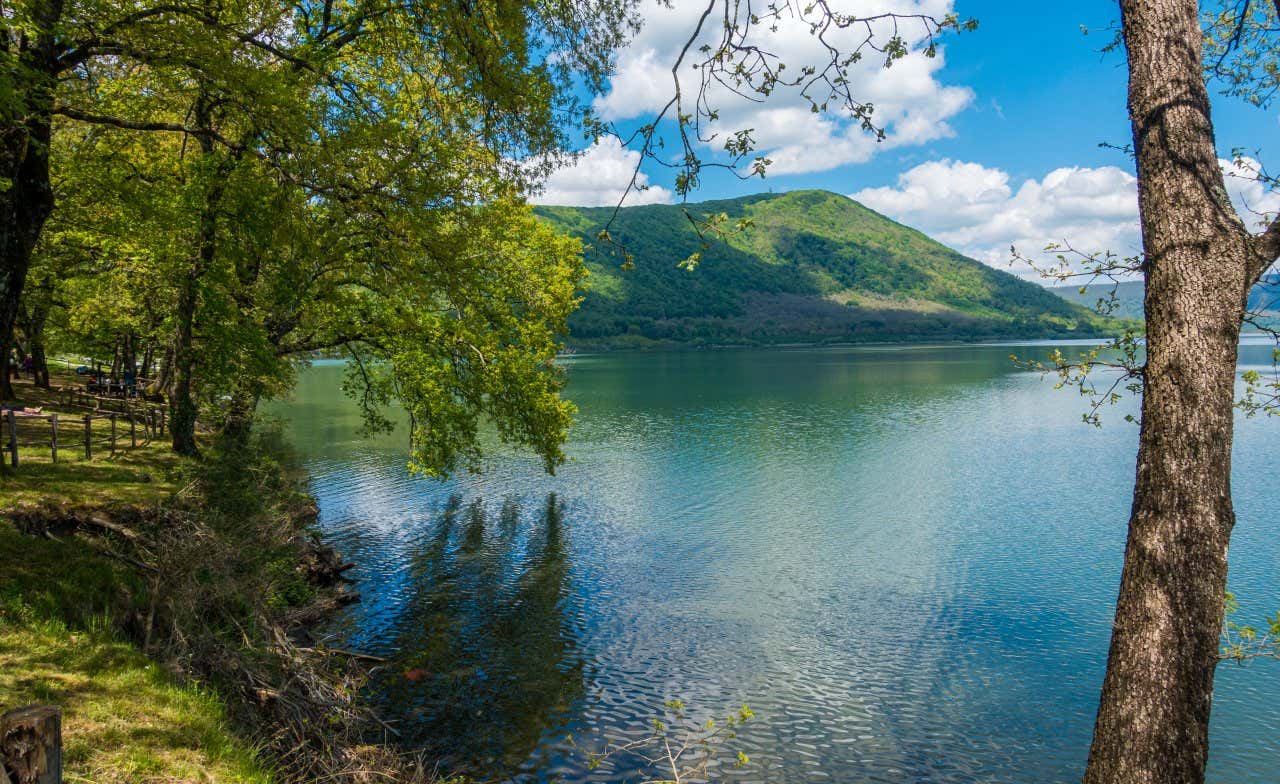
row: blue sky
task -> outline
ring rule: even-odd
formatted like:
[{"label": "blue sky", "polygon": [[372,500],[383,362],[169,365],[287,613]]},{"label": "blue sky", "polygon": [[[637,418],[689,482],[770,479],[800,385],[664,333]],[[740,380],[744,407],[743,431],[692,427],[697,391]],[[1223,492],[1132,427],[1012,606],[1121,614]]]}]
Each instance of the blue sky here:
[{"label": "blue sky", "polygon": [[[1008,266],[1008,245],[1033,250],[1062,239],[1089,250],[1110,249],[1123,254],[1137,252],[1136,201],[1131,163],[1119,150],[1100,148],[1099,143],[1126,144],[1130,138],[1125,104],[1126,74],[1122,52],[1101,53],[1119,16],[1116,2],[1027,3],[992,0],[840,0],[846,11],[912,7],[935,14],[951,10],[980,20],[977,32],[949,36],[936,62],[916,54],[883,73],[866,72],[864,92],[880,106],[890,141],[873,145],[839,117],[808,118],[779,97],[762,106],[728,106],[726,124],[760,128],[761,145],[778,162],[767,179],[742,182],[728,175],[709,176],[691,201],[775,190],[822,188],[849,195],[994,266]],[[701,3],[674,0],[674,12],[652,7],[646,13],[648,27],[621,56],[612,91],[597,102],[597,109],[624,127],[643,121],[668,93],[670,61]],[[542,200],[554,204],[610,204],[636,157],[615,147],[593,150],[576,168],[554,175]],[[1277,109],[1261,110],[1234,99],[1217,98],[1214,108],[1220,153],[1226,159],[1235,146],[1266,152],[1280,127]],[[1280,197],[1238,176],[1228,181],[1241,212],[1272,212],[1280,208]],[[639,201],[670,201],[669,176],[660,166],[643,167],[653,187]],[[803,60],[802,37],[781,38],[777,48]]]}]

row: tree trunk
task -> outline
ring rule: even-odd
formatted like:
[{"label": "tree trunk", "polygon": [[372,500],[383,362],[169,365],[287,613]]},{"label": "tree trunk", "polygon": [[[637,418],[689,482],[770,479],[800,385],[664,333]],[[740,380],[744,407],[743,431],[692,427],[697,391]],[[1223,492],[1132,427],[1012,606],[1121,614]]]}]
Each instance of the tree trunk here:
[{"label": "tree trunk", "polygon": [[113,344],[113,356],[110,369],[108,376],[111,382],[118,382],[120,379],[121,360],[122,356],[121,345],[122,339],[121,335],[117,334]]},{"label": "tree trunk", "polygon": [[[0,191],[0,355],[7,357],[13,345],[13,333],[33,249],[54,204],[53,191],[49,180],[48,155],[50,128],[48,116],[30,120],[23,126],[0,129],[0,137],[6,137],[0,152],[0,175],[10,180],[13,185]],[[0,374],[0,400],[15,397],[7,374]]]},{"label": "tree trunk", "polygon": [[[33,3],[29,11],[35,31],[32,36],[22,35],[17,47],[23,97],[26,101],[25,120],[0,126],[0,178],[7,180],[7,187],[0,189],[0,356],[8,357],[21,298],[30,264],[31,254],[54,205],[54,195],[50,180],[49,161],[54,93],[56,86],[57,42],[53,32],[62,15],[62,0],[45,0]],[[0,400],[14,397],[8,374],[0,374]]]},{"label": "tree trunk", "polygon": [[125,351],[123,358],[123,376],[126,382],[136,382],[138,374],[137,361],[137,340],[134,332],[131,329],[126,335]]},{"label": "tree trunk", "polygon": [[190,456],[199,455],[195,437],[197,410],[193,395],[194,347],[194,321],[198,298],[199,273],[194,264],[181,281],[176,306],[176,329],[174,342],[173,377],[173,390],[170,396],[170,429],[173,450],[179,454]]},{"label": "tree trunk", "polygon": [[20,309],[18,321],[27,340],[29,352],[32,359],[33,379],[35,386],[45,389],[49,389],[49,376],[44,341],[44,331],[48,316],[48,307],[37,298],[36,302],[27,302]]},{"label": "tree trunk", "polygon": [[46,352],[44,348],[43,339],[38,342],[32,341],[33,377],[33,381],[35,386],[46,390],[50,388],[50,383]]},{"label": "tree trunk", "polygon": [[[199,173],[205,192],[202,204],[195,250],[191,264],[181,282],[177,305],[177,327],[174,344],[173,389],[170,402],[172,445],[175,452],[191,456],[198,454],[195,436],[197,409],[194,399],[193,376],[195,366],[194,328],[201,276],[213,265],[216,256],[218,208],[224,188],[225,166]],[[209,96],[202,90],[196,101],[193,113],[197,129],[208,132],[197,136],[203,160],[207,163],[214,152],[211,102]]]},{"label": "tree trunk", "polygon": [[1202,74],[1198,9],[1195,0],[1121,0],[1122,20],[1129,65],[1129,104],[1137,164],[1146,279],[1147,355],[1137,471],[1127,546],[1105,679],[1085,778],[1086,784],[1191,784],[1203,781],[1208,752],[1208,727],[1226,590],[1228,541],[1234,522],[1230,485],[1234,390],[1238,340],[1256,255],[1250,237],[1229,202],[1217,160],[1208,95]]},{"label": "tree trunk", "polygon": [[171,386],[174,352],[172,343],[165,347],[161,357],[158,371],[155,378],[147,389],[147,395],[162,395],[171,398],[172,394]]}]

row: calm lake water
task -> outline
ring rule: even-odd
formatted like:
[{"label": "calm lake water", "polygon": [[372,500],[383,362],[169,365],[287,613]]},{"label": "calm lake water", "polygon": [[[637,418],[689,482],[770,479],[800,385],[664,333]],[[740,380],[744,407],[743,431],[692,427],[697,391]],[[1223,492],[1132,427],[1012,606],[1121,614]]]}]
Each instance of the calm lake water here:
[{"label": "calm lake water", "polygon": [[[1014,370],[1007,355],[1044,353],[1044,345],[808,349],[600,355],[569,358],[569,394],[581,409],[568,449],[572,461],[551,478],[527,455],[500,452],[486,473],[443,482],[411,478],[405,472],[404,435],[361,439],[357,410],[339,391],[342,366],[322,363],[303,373],[295,400],[273,408],[312,476],[324,532],[351,561],[363,598],[333,630],[342,643],[394,661],[374,683],[376,696],[410,745],[479,775],[521,781],[628,781],[640,775],[635,756],[588,772],[587,751],[644,735],[666,699],[681,698],[696,718],[724,714],[747,702],[756,714],[735,743],[753,762],[729,777],[746,782],[1076,782],[1083,769],[1104,665],[1129,509],[1137,428],[1121,419],[1132,404],[1107,411],[1101,430],[1081,423],[1084,401],[1037,375]],[[1280,609],[1280,508],[1276,507],[1280,420],[1261,418],[1238,423],[1234,480],[1238,517],[1231,557],[1231,584],[1249,621]],[[1221,666],[1213,715],[1212,782],[1273,781],[1280,756],[1280,662]],[[1245,347],[1243,364],[1265,365],[1270,348]]]}]

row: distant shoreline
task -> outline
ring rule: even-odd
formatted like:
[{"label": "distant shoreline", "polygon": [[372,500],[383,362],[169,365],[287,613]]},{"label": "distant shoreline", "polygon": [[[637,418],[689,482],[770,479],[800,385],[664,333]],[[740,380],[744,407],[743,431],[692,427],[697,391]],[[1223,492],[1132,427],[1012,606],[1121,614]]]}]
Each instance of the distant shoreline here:
[{"label": "distant shoreline", "polygon": [[949,339],[932,337],[919,339],[905,338],[878,340],[840,341],[801,341],[744,343],[724,343],[654,340],[642,343],[637,341],[619,345],[608,341],[597,343],[568,343],[560,355],[620,353],[641,353],[651,351],[697,351],[716,350],[826,348],[888,347],[893,346],[913,347],[944,346],[1021,345],[1032,343],[1049,343],[1063,345],[1077,344],[1090,345],[1111,341],[1112,336],[1098,335],[1064,337],[1031,337],[970,339],[962,338]]}]

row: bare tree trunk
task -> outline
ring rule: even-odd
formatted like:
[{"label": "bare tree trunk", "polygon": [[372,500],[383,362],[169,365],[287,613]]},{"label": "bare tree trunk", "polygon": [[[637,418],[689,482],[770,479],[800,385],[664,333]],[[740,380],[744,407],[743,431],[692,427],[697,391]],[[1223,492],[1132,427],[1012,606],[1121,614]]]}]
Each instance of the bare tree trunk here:
[{"label": "bare tree trunk", "polygon": [[193,393],[194,351],[194,321],[198,298],[199,272],[194,265],[182,279],[176,306],[177,326],[175,336],[172,368],[173,376],[173,390],[170,396],[170,428],[173,450],[179,454],[194,456],[199,453],[195,438],[197,411]]},{"label": "bare tree trunk", "polygon": [[1146,279],[1147,358],[1134,498],[1114,627],[1095,731],[1084,781],[1088,784],[1193,784],[1203,781],[1208,754],[1208,729],[1227,578],[1227,548],[1234,520],[1230,487],[1234,389],[1238,341],[1248,290],[1260,268],[1254,243],[1230,205],[1217,160],[1208,95],[1202,74],[1198,9],[1195,0],[1121,0],[1122,18],[1129,68],[1129,104],[1137,164]]},{"label": "bare tree trunk", "polygon": [[134,332],[131,329],[126,335],[126,340],[123,367],[123,374],[127,381],[136,381],[138,375],[137,358],[137,340]]},{"label": "bare tree trunk", "polygon": [[[200,175],[209,179],[206,183],[195,250],[191,264],[180,285],[177,307],[177,328],[174,341],[173,390],[170,400],[172,447],[179,454],[194,456],[198,454],[195,436],[197,409],[194,398],[193,374],[195,369],[194,326],[199,297],[200,278],[213,265],[217,251],[217,233],[218,207],[224,188],[225,167],[218,167],[219,171]],[[203,158],[207,161],[214,153],[211,99],[203,90],[196,101],[193,113],[197,129],[204,132],[197,136]]]},{"label": "bare tree trunk", "polygon": [[0,341],[4,346],[4,353],[0,357],[0,389],[5,390],[0,392],[0,400],[16,400],[16,394],[13,389],[11,381],[11,375],[14,371],[12,356],[13,350],[10,344],[15,342],[12,338],[5,340],[0,337]]},{"label": "bare tree trunk", "polygon": [[171,398],[171,383],[174,351],[171,344],[166,346],[161,356],[159,367],[155,378],[147,390],[148,395],[163,395]]},{"label": "bare tree trunk", "polygon": [[44,341],[44,333],[48,315],[48,306],[37,297],[34,302],[28,301],[20,308],[18,321],[27,339],[30,355],[32,359],[33,379],[35,386],[45,389],[49,389],[49,376]]},{"label": "bare tree trunk", "polygon": [[113,356],[109,373],[109,379],[113,382],[118,382],[120,379],[120,373],[122,361],[122,344],[123,336],[117,333],[113,345]]},{"label": "bare tree trunk", "polygon": [[[15,47],[27,103],[22,120],[0,125],[0,177],[9,183],[0,192],[0,356],[8,357],[21,298],[30,264],[31,254],[54,205],[54,196],[49,175],[49,151],[58,44],[53,32],[63,13],[62,0],[36,0],[27,10],[35,31],[19,35]],[[4,373],[0,375],[0,400],[14,397],[9,375]]]}]

